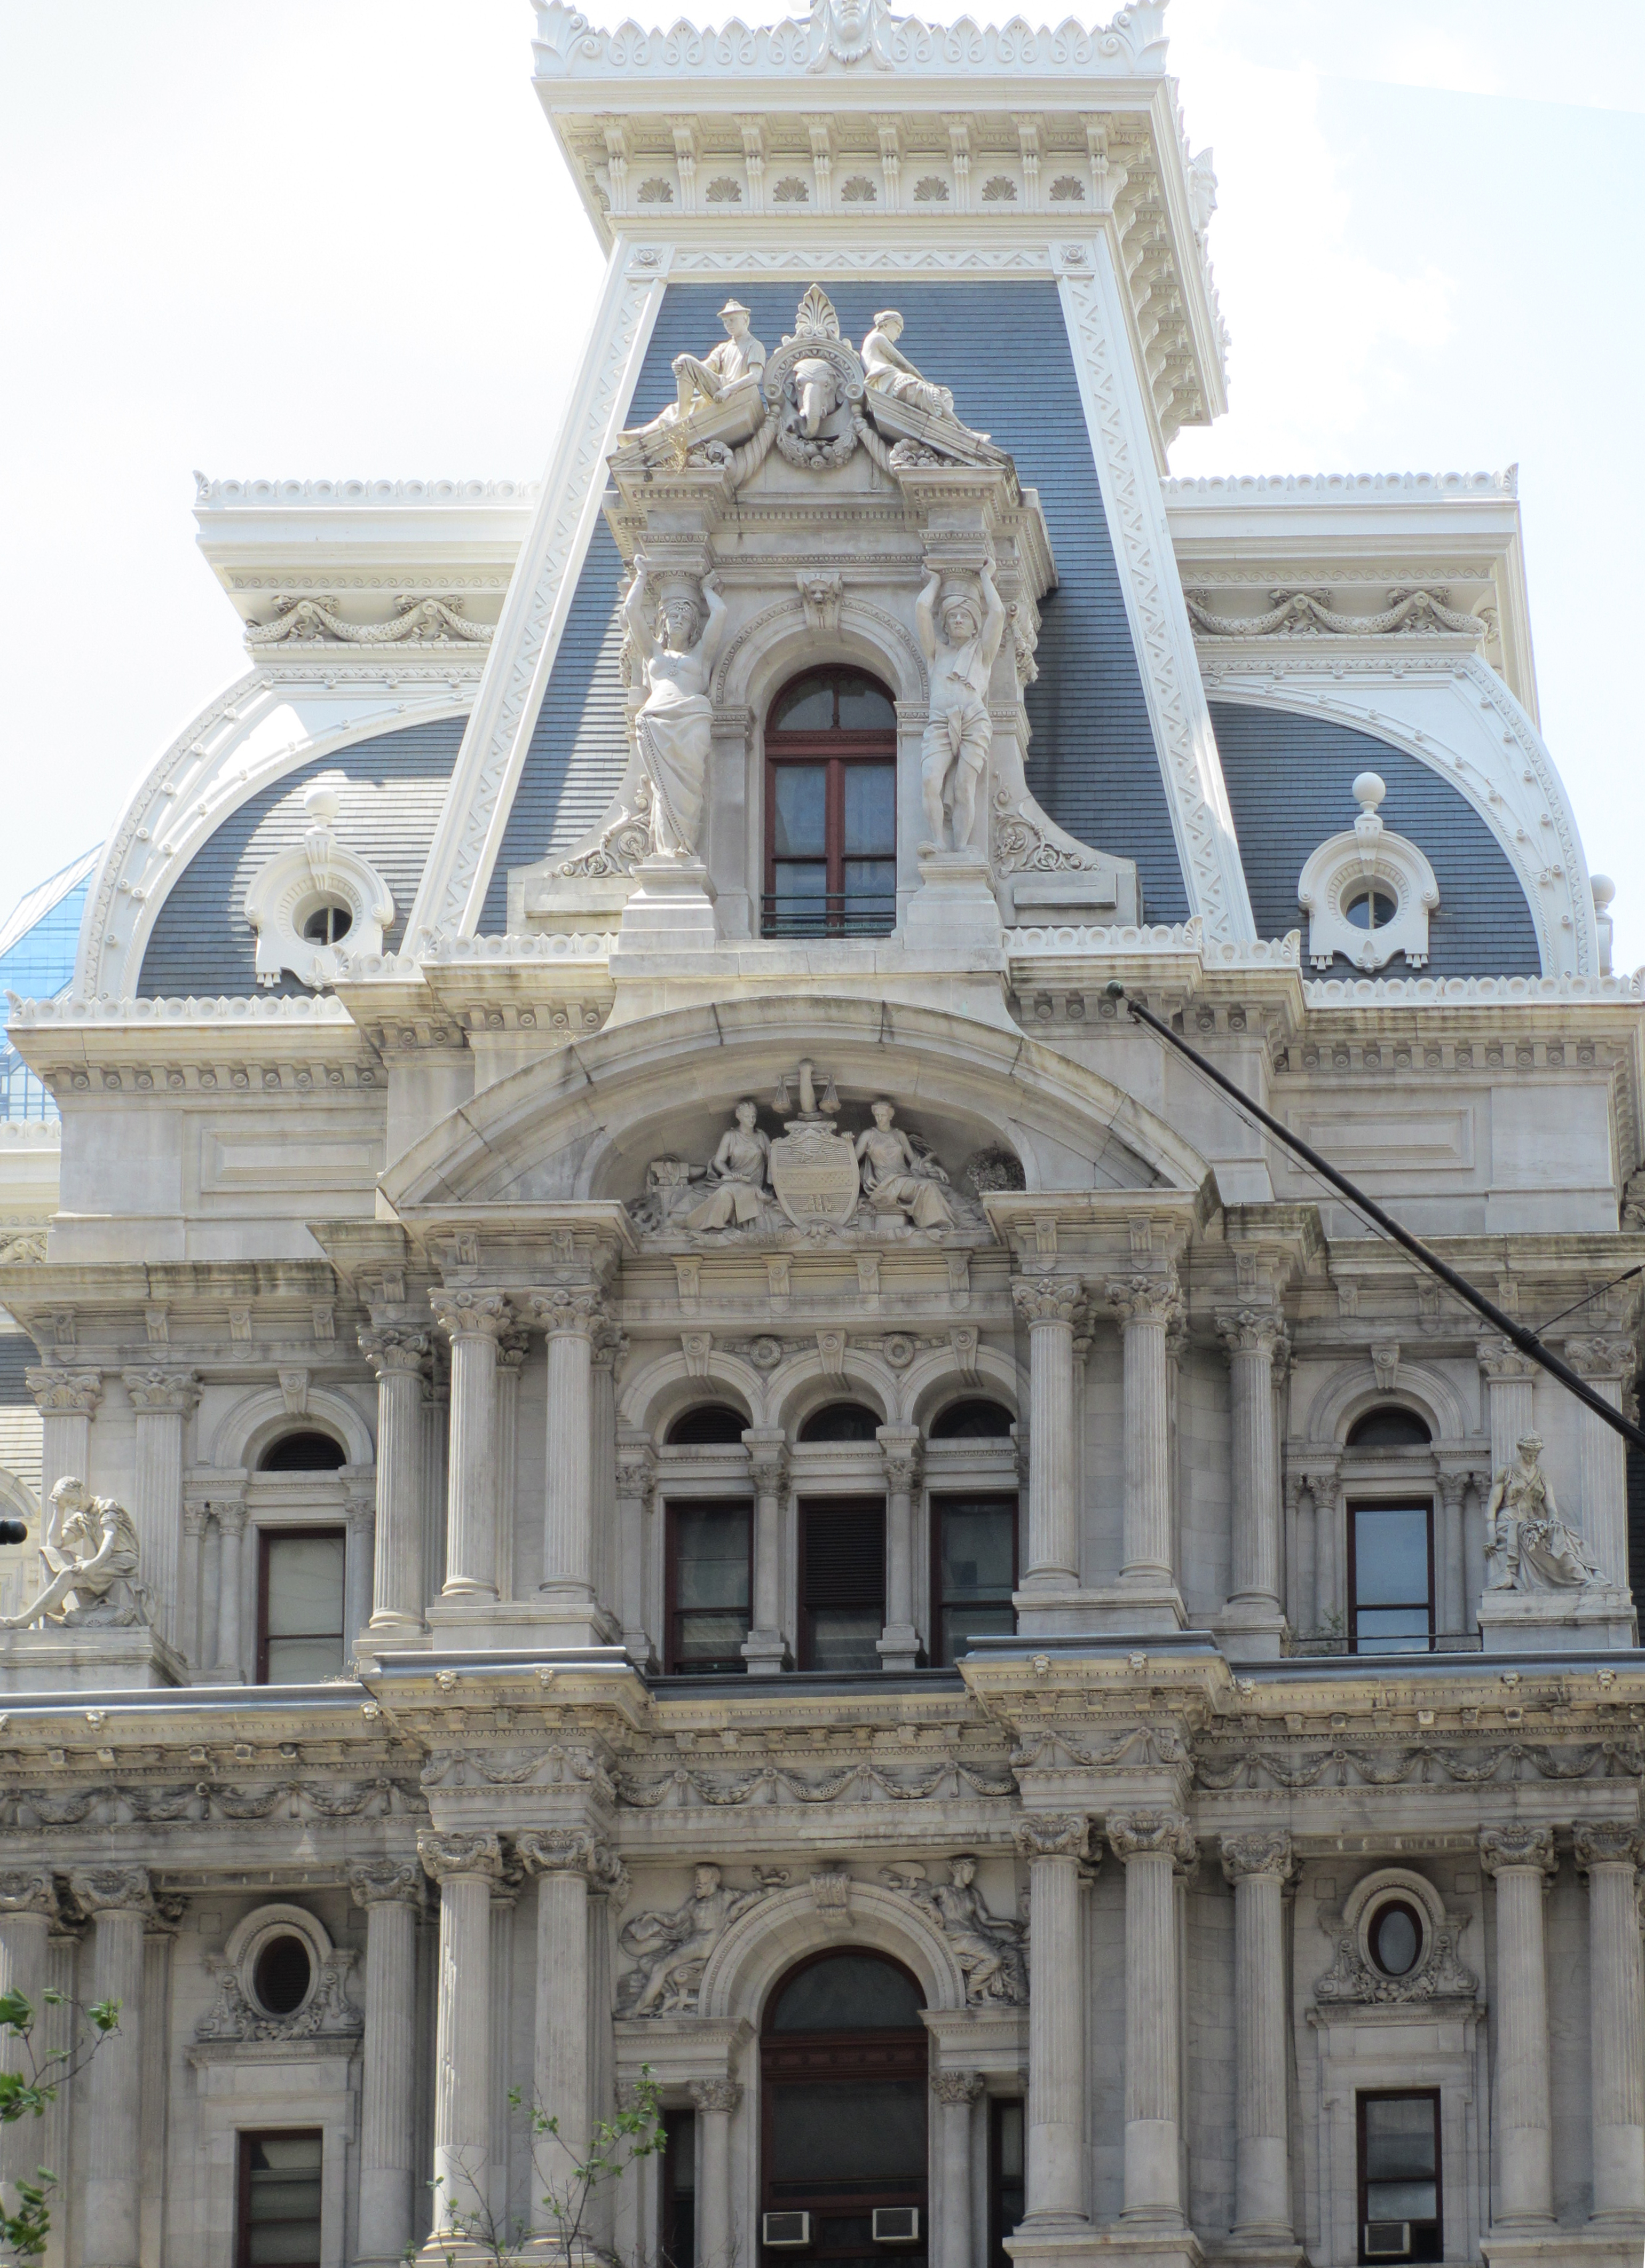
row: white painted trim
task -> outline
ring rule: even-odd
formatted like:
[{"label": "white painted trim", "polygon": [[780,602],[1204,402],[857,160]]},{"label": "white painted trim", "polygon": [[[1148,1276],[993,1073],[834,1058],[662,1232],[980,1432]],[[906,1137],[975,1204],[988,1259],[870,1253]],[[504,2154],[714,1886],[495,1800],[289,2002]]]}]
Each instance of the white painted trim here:
[{"label": "white painted trim", "polygon": [[1190,915],[1201,918],[1208,945],[1253,940],[1255,926],[1171,535],[1146,414],[1136,391],[1131,355],[1118,345],[1127,337],[1124,302],[1106,232],[1060,248],[1060,291],[1104,504],[1188,896]]},{"label": "white painted trim", "polygon": [[631,401],[667,281],[667,255],[650,247],[634,247],[621,235],[615,240],[596,319],[540,490],[531,532],[516,565],[441,819],[406,930],[410,950],[421,951],[430,934],[474,935],[526,753],[600,508],[606,459]]}]

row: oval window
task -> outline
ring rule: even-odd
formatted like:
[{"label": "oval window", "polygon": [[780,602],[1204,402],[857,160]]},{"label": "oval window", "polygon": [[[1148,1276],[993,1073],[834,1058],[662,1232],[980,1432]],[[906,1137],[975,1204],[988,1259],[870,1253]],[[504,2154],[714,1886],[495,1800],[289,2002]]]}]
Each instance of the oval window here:
[{"label": "oval window", "polygon": [[1424,1933],[1421,1919],[1414,1906],[1404,1901],[1392,1901],[1380,1907],[1372,1918],[1369,1933],[1369,1946],[1373,1964],[1386,1977],[1398,1979],[1408,1976],[1417,1966],[1422,1953]]},{"label": "oval window", "polygon": [[333,946],[341,941],[352,928],[352,913],[350,909],[339,902],[329,901],[318,908],[305,919],[302,933],[305,940],[321,946]]},{"label": "oval window", "polygon": [[1384,891],[1371,887],[1356,892],[1343,903],[1343,915],[1349,924],[1362,931],[1374,932],[1384,928],[1392,922],[1398,910],[1396,900]]},{"label": "oval window", "polygon": [[312,1976],[312,1960],[306,1942],[295,1933],[283,1933],[272,1938],[258,1955],[253,1974],[253,1992],[258,2003],[270,2016],[282,2017],[294,2014],[302,2005],[308,1993]]}]

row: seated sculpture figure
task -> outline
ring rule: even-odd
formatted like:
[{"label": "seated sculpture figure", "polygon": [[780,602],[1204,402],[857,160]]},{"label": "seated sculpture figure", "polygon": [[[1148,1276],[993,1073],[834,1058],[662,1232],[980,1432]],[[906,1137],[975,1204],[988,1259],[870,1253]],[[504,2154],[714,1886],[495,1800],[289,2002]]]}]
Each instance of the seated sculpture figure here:
[{"label": "seated sculpture figure", "polygon": [[673,358],[672,367],[677,386],[677,398],[652,423],[650,430],[688,422],[700,403],[723,401],[734,395],[749,394],[756,397],[767,357],[764,345],[750,332],[750,310],[732,298],[719,312],[728,337],[701,357],[683,352]]},{"label": "seated sculpture figure", "polygon": [[1551,1485],[1540,1468],[1541,1439],[1532,1433],[1518,1440],[1514,1462],[1496,1474],[1486,1510],[1487,1588],[1558,1590],[1593,1586],[1602,1581],[1583,1540],[1561,1517]]},{"label": "seated sculpture figure", "polygon": [[153,1595],[138,1579],[139,1538],[128,1512],[114,1500],[93,1496],[80,1479],[65,1476],[51,1491],[49,1514],[40,1550],[50,1574],[43,1590],[18,1615],[0,1617],[0,1628],[18,1629],[48,1621],[60,1627],[127,1627],[153,1623]]},{"label": "seated sculpture figure", "polygon": [[900,353],[898,344],[905,322],[900,312],[889,309],[877,313],[861,350],[866,386],[870,394],[879,393],[933,415],[954,416],[954,398],[951,388],[926,380],[913,364]]},{"label": "seated sculpture figure", "polygon": [[[733,1224],[742,1226],[758,1219],[771,1201],[768,1177],[770,1141],[756,1124],[757,1105],[746,1097],[736,1105],[736,1124],[725,1131],[703,1176],[709,1185],[709,1192],[680,1221],[689,1230],[719,1230]],[[699,1169],[691,1168],[694,1180]]]},{"label": "seated sculpture figure", "polygon": [[953,1226],[955,1215],[946,1190],[949,1178],[938,1161],[918,1152],[907,1134],[894,1126],[894,1107],[883,1098],[870,1106],[874,1124],[857,1137],[855,1148],[860,1169],[863,1200],[870,1211],[882,1216],[900,1211],[914,1227],[927,1230]]},{"label": "seated sculpture figure", "polygon": [[701,1976],[713,1950],[733,1921],[767,1893],[764,1885],[739,1892],[723,1886],[721,1868],[709,1862],[694,1867],[692,1894],[672,1913],[651,1911],[637,1914],[622,1927],[618,1944],[638,1965],[622,1979],[619,1993],[620,2013],[637,2017],[693,2010]]},{"label": "seated sculpture figure", "polygon": [[1024,1927],[1019,1921],[993,1917],[974,1885],[978,1862],[971,1854],[961,1854],[950,1860],[948,1885],[931,1884],[908,1868],[888,1869],[888,1879],[938,1922],[966,1980],[967,2000],[973,2004],[1020,2005],[1027,1999],[1027,1985],[1024,1953]]}]

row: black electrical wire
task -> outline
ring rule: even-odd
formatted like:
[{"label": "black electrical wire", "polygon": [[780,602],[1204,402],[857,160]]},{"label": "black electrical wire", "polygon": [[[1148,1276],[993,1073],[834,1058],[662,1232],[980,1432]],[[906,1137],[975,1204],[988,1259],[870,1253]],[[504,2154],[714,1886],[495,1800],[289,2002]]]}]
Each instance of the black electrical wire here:
[{"label": "black electrical wire", "polygon": [[1496,1306],[1310,1145],[1261,1106],[1117,981],[1106,985],[1107,997],[1125,1002],[1131,1019],[1149,1027],[1349,1202],[1370,1221],[1478,1314],[1520,1352],[1555,1379],[1627,1442],[1645,1454],[1645,1431],[1635,1425],[1531,1331]]}]

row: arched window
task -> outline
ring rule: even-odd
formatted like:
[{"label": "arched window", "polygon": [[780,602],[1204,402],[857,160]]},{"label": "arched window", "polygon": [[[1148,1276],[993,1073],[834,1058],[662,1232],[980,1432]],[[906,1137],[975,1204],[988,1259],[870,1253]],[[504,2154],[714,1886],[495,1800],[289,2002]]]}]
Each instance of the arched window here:
[{"label": "arched window", "polygon": [[894,928],[896,874],[896,718],[893,700],[884,686],[858,670],[835,666],[811,671],[783,688],[772,704],[766,728],[766,865],[761,929],[765,936],[883,935]]},{"label": "arched window", "polygon": [[[1370,1501],[1350,1501],[1348,1524],[1349,1650],[1360,1653],[1428,1651],[1437,1626],[1437,1595],[1433,1498],[1427,1489],[1409,1486],[1409,1466],[1395,1462],[1387,1476],[1399,1493],[1390,1494],[1384,1483],[1368,1481],[1376,1492]],[[1375,1406],[1355,1421],[1347,1436],[1346,1448],[1362,1458],[1428,1447],[1432,1437],[1426,1421],[1408,1408],[1391,1403]]]},{"label": "arched window", "polygon": [[750,1421],[739,1411],[726,1404],[701,1404],[684,1411],[671,1423],[665,1436],[666,1447],[742,1446],[742,1433]]},{"label": "arched window", "polygon": [[972,1397],[952,1403],[941,1411],[929,1428],[931,1440],[982,1440],[1008,1439],[1013,1421],[1011,1412],[1002,1404],[988,1399]]},{"label": "arched window", "polygon": [[797,1437],[801,1443],[873,1443],[882,1421],[873,1410],[863,1404],[841,1402],[826,1405],[804,1421]]},{"label": "arched window", "polygon": [[1367,1450],[1428,1446],[1432,1439],[1429,1428],[1418,1414],[1402,1406],[1391,1404],[1376,1407],[1356,1420],[1347,1435],[1347,1447]]},{"label": "arched window", "polygon": [[265,1449],[259,1462],[258,1470],[268,1473],[294,1473],[337,1471],[347,1461],[346,1450],[333,1436],[311,1429],[282,1434]]},{"label": "arched window", "polygon": [[789,1973],[769,2001],[761,2049],[763,2234],[767,2247],[799,2242],[812,2261],[871,2263],[891,2242],[914,2261],[925,2255],[927,2206],[927,2112],[929,2045],[921,2015],[924,2000],[915,1979],[898,1963],[865,1950],[842,1950],[817,1956]]}]

